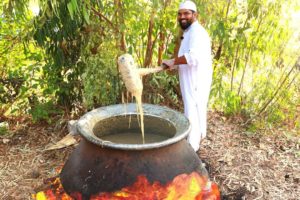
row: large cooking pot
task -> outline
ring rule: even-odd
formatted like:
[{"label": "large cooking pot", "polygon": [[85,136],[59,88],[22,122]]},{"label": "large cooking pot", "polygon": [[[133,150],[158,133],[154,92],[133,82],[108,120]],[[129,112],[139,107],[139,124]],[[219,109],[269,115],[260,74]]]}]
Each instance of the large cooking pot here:
[{"label": "large cooking pot", "polygon": [[[132,184],[136,181],[137,176],[144,175],[151,182],[157,181],[163,184],[170,182],[175,176],[185,173],[197,172],[201,175],[207,176],[205,168],[201,165],[201,161],[190,145],[185,139],[189,133],[190,129],[190,125],[188,119],[182,114],[170,108],[147,104],[143,104],[145,132],[145,137],[146,143],[142,144],[142,138],[139,123],[139,115],[136,110],[136,104],[119,104],[96,109],[89,112],[79,119],[77,126],[79,132],[82,137],[82,140],[72,153],[65,164],[60,174],[61,182],[65,191],[69,194],[80,193],[84,199],[88,199],[92,195],[101,192],[108,192],[115,191]],[[109,141],[103,138],[113,134],[118,134],[115,140]],[[128,140],[121,136],[129,132],[136,135]],[[149,142],[148,138],[153,138],[155,134],[159,139]],[[127,141],[122,143],[122,138]]]}]

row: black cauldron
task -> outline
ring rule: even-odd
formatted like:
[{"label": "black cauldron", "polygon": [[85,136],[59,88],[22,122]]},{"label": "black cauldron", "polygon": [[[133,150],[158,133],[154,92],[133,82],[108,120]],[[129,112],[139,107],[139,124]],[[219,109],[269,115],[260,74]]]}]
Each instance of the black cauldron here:
[{"label": "black cauldron", "polygon": [[[96,109],[89,112],[78,120],[77,127],[82,139],[65,164],[60,174],[61,182],[65,191],[71,196],[75,193],[80,193],[84,199],[89,199],[90,196],[101,192],[112,192],[134,183],[138,175],[145,175],[150,182],[159,181],[162,185],[170,182],[175,177],[180,174],[196,172],[203,176],[207,176],[207,172],[201,163],[200,159],[186,140],[190,130],[190,125],[188,119],[182,114],[169,108],[150,104],[143,104],[145,133],[146,144],[136,143],[124,143],[104,140],[107,135],[131,133],[142,141],[139,123],[139,115],[136,111],[136,104],[119,104]],[[163,140],[147,143],[147,139],[152,134],[162,136]]]}]

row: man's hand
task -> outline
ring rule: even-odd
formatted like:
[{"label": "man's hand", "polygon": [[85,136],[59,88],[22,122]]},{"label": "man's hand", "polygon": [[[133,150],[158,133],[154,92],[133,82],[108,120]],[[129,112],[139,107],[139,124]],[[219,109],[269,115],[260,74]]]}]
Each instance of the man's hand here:
[{"label": "man's hand", "polygon": [[177,68],[175,67],[174,63],[175,59],[170,59],[168,60],[163,60],[162,63],[163,64],[167,66],[168,66],[169,71],[170,70],[173,70]]}]

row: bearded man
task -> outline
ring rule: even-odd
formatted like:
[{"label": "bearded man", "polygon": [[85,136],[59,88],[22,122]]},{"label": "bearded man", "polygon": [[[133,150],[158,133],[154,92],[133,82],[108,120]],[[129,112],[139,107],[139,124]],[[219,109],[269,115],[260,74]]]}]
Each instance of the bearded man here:
[{"label": "bearded man", "polygon": [[211,44],[210,38],[207,32],[199,23],[197,19],[198,14],[195,3],[191,1],[186,1],[180,4],[177,17],[178,22],[183,32],[180,48],[178,53],[178,57],[168,60],[164,60],[163,63],[168,66],[170,70],[178,69],[180,86],[183,99],[185,116],[189,119],[191,126],[191,131],[188,136],[187,140],[195,151],[198,151],[200,147],[200,141],[206,136],[207,122],[207,107],[212,79],[212,74],[213,72],[212,67]]}]

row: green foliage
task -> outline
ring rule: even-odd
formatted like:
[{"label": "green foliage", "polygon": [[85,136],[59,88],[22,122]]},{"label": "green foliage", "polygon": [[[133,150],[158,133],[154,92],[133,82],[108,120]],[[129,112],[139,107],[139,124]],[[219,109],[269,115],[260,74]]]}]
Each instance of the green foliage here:
[{"label": "green foliage", "polygon": [[0,122],[0,136],[3,135],[5,135],[9,133],[8,127],[9,129],[9,124],[6,122]]},{"label": "green foliage", "polygon": [[231,115],[236,113],[241,112],[241,97],[236,94],[235,93],[230,91],[226,91],[224,95],[223,103],[224,102],[226,103],[224,107],[224,113],[227,115]]},{"label": "green foliage", "polygon": [[83,73],[84,93],[84,101],[87,107],[90,108],[112,104],[116,104],[118,102],[120,94],[118,72],[117,74],[116,59],[109,57],[109,54],[104,54],[102,55],[98,55],[87,58],[85,62],[87,66],[84,75]]},{"label": "green foliage", "polygon": [[[292,1],[284,1],[279,0],[273,1],[262,1],[254,0],[252,1],[229,1],[219,2],[201,1],[200,3],[202,12],[200,12],[212,37],[213,43],[213,50],[215,55],[214,74],[214,78],[211,95],[211,105],[227,114],[236,115],[242,114],[246,117],[248,122],[255,122],[259,126],[264,124],[259,121],[270,123],[279,123],[291,117],[298,112],[291,112],[290,116],[284,114],[287,109],[295,111],[299,101],[294,98],[296,96],[299,100],[299,93],[297,88],[299,84],[298,72],[295,68],[298,54],[294,51],[300,48],[299,42],[299,38],[291,38],[295,33],[293,29],[289,29],[292,20],[286,17],[286,13],[292,13],[294,8],[299,11],[299,4]],[[293,52],[290,51],[290,41],[298,42],[298,45],[293,47]]]},{"label": "green foliage", "polygon": [[150,79],[149,82],[147,80],[147,85],[143,86],[145,87],[144,101],[156,104],[163,104],[167,105],[171,107],[178,108],[178,106],[180,99],[179,94],[180,96],[179,89],[179,81],[177,76],[173,76],[166,73],[158,73],[160,74],[155,74],[150,77],[145,77],[145,79]]},{"label": "green foliage", "polygon": [[46,121],[47,123],[51,123],[54,116],[56,115],[60,115],[62,114],[62,110],[56,108],[56,106],[50,101],[44,103],[35,101],[34,103],[33,101],[33,105],[29,111],[29,112],[31,115],[34,123],[41,121]]},{"label": "green foliage", "polygon": [[[51,1],[39,0],[40,14],[35,17],[28,11],[27,0],[5,0],[0,5],[3,13],[0,17],[0,76],[1,80],[0,89],[1,110],[18,113],[23,112],[30,112],[35,120],[42,119],[48,120],[53,113],[52,107],[56,104],[70,108],[83,102],[89,108],[121,102],[120,94],[125,90],[117,72],[116,57],[125,52],[132,54],[140,67],[156,66],[160,58],[159,52],[163,46],[163,58],[172,58],[175,47],[174,43],[177,33],[176,17],[179,0],[149,1],[109,0],[103,1],[55,0]],[[210,104],[212,108],[222,111],[227,115],[242,115],[253,130],[267,124],[279,124],[283,122],[299,128],[298,121],[300,100],[299,60],[299,32],[298,24],[292,28],[292,13],[300,10],[299,2],[290,0],[213,1],[205,0],[196,0],[200,21],[211,35],[214,58],[214,73]],[[171,76],[165,73],[145,77],[144,102],[169,105],[177,108],[181,106],[180,95],[177,76]]]},{"label": "green foliage", "polygon": [[82,98],[82,86],[80,82],[80,77],[84,70],[84,68],[78,62],[80,57],[81,45],[84,45],[81,29],[83,28],[84,21],[82,15],[76,13],[86,5],[73,0],[71,2],[67,1],[49,1],[41,2],[40,7],[40,15],[35,20],[34,27],[35,25],[34,38],[38,45],[45,49],[46,55],[48,55],[46,59],[46,64],[43,70],[45,75],[44,77],[47,81],[50,93],[54,92],[55,95],[58,99],[58,103],[66,107],[71,107],[72,103],[78,101],[80,102]]},{"label": "green foliage", "polygon": [[[3,114],[12,115],[17,115],[27,113],[30,108],[29,98],[35,94],[41,94],[45,88],[41,84],[43,81],[43,75],[42,68],[44,56],[43,51],[35,46],[31,37],[30,32],[32,28],[33,19],[30,13],[23,9],[25,5],[19,5],[15,7],[15,12],[12,12],[13,5],[16,3],[10,0],[7,5],[3,1],[0,9],[4,12],[0,17],[0,59],[0,110],[4,112]],[[22,9],[22,15],[17,11]]]}]

